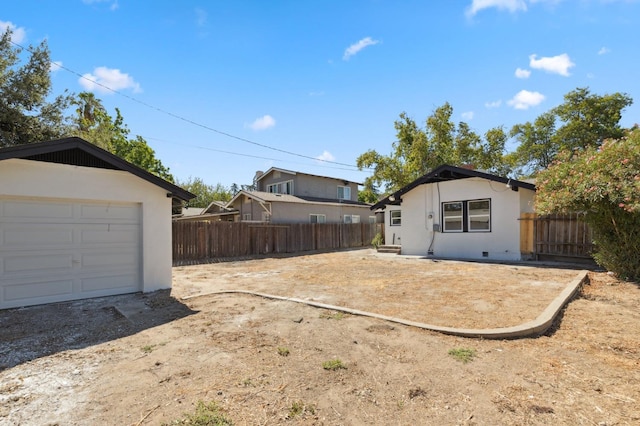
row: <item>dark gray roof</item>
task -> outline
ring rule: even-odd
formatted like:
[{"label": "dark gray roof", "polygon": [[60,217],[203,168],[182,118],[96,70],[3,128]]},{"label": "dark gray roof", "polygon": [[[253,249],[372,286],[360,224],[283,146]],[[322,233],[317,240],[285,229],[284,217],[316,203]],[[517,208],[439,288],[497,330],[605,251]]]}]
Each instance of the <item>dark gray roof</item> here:
[{"label": "dark gray roof", "polygon": [[477,177],[509,185],[514,192],[521,188],[532,190],[536,189],[534,184],[478,171],[444,164],[438,167],[407,185],[384,198],[371,207],[372,210],[383,208],[388,204],[395,205],[399,205],[401,200],[401,196],[420,185],[461,179]]},{"label": "dark gray roof", "polygon": [[143,169],[124,160],[119,157],[92,144],[78,137],[67,138],[44,142],[22,145],[0,149],[0,160],[13,159],[22,159],[80,166],[126,171],[168,191],[174,199],[187,201],[197,196]]}]

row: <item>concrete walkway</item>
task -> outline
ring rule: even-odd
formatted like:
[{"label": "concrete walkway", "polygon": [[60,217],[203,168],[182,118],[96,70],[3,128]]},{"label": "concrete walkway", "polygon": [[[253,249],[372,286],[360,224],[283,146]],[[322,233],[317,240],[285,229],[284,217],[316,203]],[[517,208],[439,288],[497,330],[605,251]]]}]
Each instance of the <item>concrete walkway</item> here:
[{"label": "concrete walkway", "polygon": [[370,317],[400,324],[457,336],[491,339],[511,339],[537,336],[543,334],[550,328],[560,312],[568,302],[572,300],[586,280],[588,271],[582,269],[577,275],[539,315],[536,319],[516,326],[490,329],[471,329],[437,326],[374,313],[365,311],[299,299],[242,290],[226,290],[204,293],[184,297],[181,299],[186,300],[203,296],[223,294],[243,294],[256,296],[274,300],[286,301],[305,304],[309,306],[337,311],[355,315]]}]

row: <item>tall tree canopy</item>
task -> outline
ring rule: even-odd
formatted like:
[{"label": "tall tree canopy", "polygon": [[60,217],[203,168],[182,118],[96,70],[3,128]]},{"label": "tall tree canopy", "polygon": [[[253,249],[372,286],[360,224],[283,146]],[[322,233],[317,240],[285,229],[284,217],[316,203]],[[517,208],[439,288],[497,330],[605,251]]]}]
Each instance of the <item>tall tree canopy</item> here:
[{"label": "tall tree canopy", "polygon": [[566,94],[562,104],[539,116],[533,123],[529,122],[513,126],[510,133],[519,143],[517,149],[510,155],[510,159],[519,169],[519,174],[532,175],[548,167],[559,152],[563,150],[574,150],[600,146],[605,139],[622,137],[624,130],[619,124],[623,109],[632,104],[632,100],[628,95],[619,93],[600,95],[592,94],[588,88],[578,88]]},{"label": "tall tree canopy", "polygon": [[71,133],[84,139],[160,177],[172,182],[175,180],[169,171],[155,155],[154,151],[140,135],[129,139],[129,131],[118,108],[116,108],[116,115],[115,119],[108,114],[100,101],[92,93],[82,92],[71,103],[76,106],[76,115],[73,120],[73,128]]},{"label": "tall tree canopy", "polygon": [[196,198],[188,202],[190,207],[198,207],[203,208],[208,206],[213,201],[221,201],[228,202],[232,197],[231,190],[219,183],[215,185],[206,184],[201,178],[195,177],[196,178],[190,177],[184,181],[178,181],[177,185],[196,195]]},{"label": "tall tree canopy", "polygon": [[467,123],[461,122],[457,125],[451,120],[454,110],[448,102],[434,111],[426,120],[426,127],[422,128],[404,112],[400,114],[400,119],[394,122],[397,140],[391,145],[393,149],[391,155],[382,155],[372,149],[357,157],[358,168],[373,168],[373,175],[365,180],[365,188],[382,188],[387,192],[396,190],[442,164],[459,165],[472,164],[477,167],[501,174],[507,174],[510,170],[504,159],[504,149],[507,135],[500,126],[488,131],[483,138],[474,132]]},{"label": "tall tree canopy", "polygon": [[25,64],[20,65],[20,56],[23,49],[14,46],[11,42],[11,31],[7,30],[0,39],[0,147],[5,147],[54,139],[62,137],[67,133],[68,128],[65,122],[64,113],[69,104],[69,97],[62,94],[51,101],[47,100],[51,92],[50,65],[50,54],[46,41],[35,47],[31,46],[29,50],[30,56]]}]

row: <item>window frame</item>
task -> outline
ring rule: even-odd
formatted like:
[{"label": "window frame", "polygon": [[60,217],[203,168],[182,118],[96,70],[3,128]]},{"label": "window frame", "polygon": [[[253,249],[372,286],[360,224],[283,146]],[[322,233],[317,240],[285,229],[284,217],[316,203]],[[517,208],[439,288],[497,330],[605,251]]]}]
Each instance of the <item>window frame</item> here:
[{"label": "window frame", "polygon": [[[326,223],[326,215],[324,214],[309,214],[309,223],[322,223]],[[316,217],[316,221],[314,222],[313,222],[312,217]],[[322,218],[322,220],[318,220],[321,218]]]},{"label": "window frame", "polygon": [[[441,203],[442,233],[483,233],[492,232],[492,207],[491,198],[482,198],[480,199],[449,201]],[[448,216],[448,218],[459,218],[463,229],[447,229],[447,216],[445,216],[445,205],[460,204],[461,206],[461,216]],[[488,212],[479,214],[470,214],[470,210],[469,205],[475,203],[482,203],[487,201],[488,205]],[[486,217],[487,229],[472,229],[472,219]]]},{"label": "window frame", "polygon": [[[351,187],[349,186],[342,186],[338,185],[337,188],[337,199],[342,200],[351,200]],[[342,198],[340,195],[341,189],[342,191]],[[348,193],[348,196],[345,195]]]},{"label": "window frame", "polygon": [[[390,210],[390,214],[389,225],[392,226],[401,226],[402,218],[402,210]],[[394,217],[394,213],[398,213],[397,217]]]}]

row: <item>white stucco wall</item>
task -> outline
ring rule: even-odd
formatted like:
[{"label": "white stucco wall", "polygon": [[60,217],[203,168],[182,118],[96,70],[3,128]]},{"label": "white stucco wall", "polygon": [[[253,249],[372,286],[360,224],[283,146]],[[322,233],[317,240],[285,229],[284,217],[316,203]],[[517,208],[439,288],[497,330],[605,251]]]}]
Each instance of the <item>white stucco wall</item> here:
[{"label": "white stucco wall", "polygon": [[[520,260],[520,223],[519,219],[522,208],[533,209],[532,203],[534,192],[521,188],[516,192],[499,183],[477,178],[471,178],[439,183],[439,192],[437,184],[421,185],[402,196],[402,253],[410,255],[427,255],[431,246],[434,256],[469,259]],[[442,202],[475,200],[487,198],[491,199],[491,232],[469,232],[453,233],[433,232],[433,225],[438,224],[442,230],[441,207]],[[483,252],[487,252],[487,256],[483,256]]]},{"label": "white stucco wall", "polygon": [[171,287],[172,248],[171,215],[171,199],[166,196],[167,191],[128,172],[15,159],[0,161],[0,196],[29,197],[42,197],[50,199],[107,201],[137,203],[141,204],[142,248],[142,269],[143,291],[147,292]]}]

